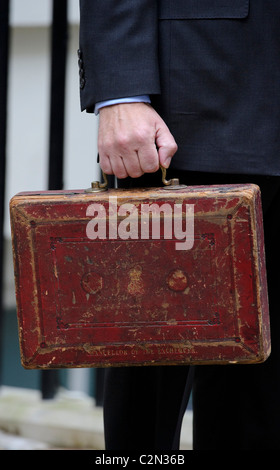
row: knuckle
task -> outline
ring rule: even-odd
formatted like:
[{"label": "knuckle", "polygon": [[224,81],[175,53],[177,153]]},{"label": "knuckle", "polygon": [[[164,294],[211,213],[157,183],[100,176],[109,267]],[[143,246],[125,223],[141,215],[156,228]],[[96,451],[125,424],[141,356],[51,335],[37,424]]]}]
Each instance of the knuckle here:
[{"label": "knuckle", "polygon": [[138,128],[135,135],[135,139],[139,144],[143,144],[150,140],[150,133],[148,129],[144,128]]},{"label": "knuckle", "polygon": [[176,153],[178,149],[178,144],[177,146],[176,142],[174,142],[173,147],[173,152]]},{"label": "knuckle", "polygon": [[174,154],[178,149],[178,146],[175,140],[173,138],[169,143],[168,148],[169,146],[170,151]]},{"label": "knuckle", "polygon": [[111,147],[110,142],[103,140],[98,142],[98,149],[100,157],[101,160],[101,155],[106,155],[110,153],[110,149]]},{"label": "knuckle", "polygon": [[116,140],[116,147],[120,149],[121,150],[126,150],[129,146],[130,148],[131,138],[126,134],[123,133],[119,135],[118,136]]}]

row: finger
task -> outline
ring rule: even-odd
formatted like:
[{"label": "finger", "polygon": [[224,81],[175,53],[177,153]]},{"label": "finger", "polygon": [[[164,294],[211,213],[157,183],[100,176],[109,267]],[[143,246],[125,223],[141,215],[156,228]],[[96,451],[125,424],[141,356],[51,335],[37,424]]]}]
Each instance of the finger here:
[{"label": "finger", "polygon": [[158,149],[159,160],[161,165],[165,168],[168,168],[170,164],[172,158],[176,152],[178,148],[174,138],[170,132],[167,126],[163,125],[157,129],[156,138],[156,142]]},{"label": "finger", "polygon": [[99,161],[100,167],[105,174],[110,175],[114,174],[111,164],[110,159],[107,155],[100,155],[99,153]]},{"label": "finger", "polygon": [[128,153],[122,157],[123,163],[127,172],[130,177],[135,178],[142,176],[144,172],[143,171],[141,167],[138,155],[138,152],[135,150]]},{"label": "finger", "polygon": [[113,171],[113,173],[117,178],[122,179],[127,178],[129,175],[125,167],[122,157],[118,156],[116,157],[109,157],[111,166]]},{"label": "finger", "polygon": [[144,174],[145,173],[151,173],[156,172],[159,168],[159,156],[155,144],[152,144],[148,145],[144,145],[138,148],[138,156],[141,168]]}]

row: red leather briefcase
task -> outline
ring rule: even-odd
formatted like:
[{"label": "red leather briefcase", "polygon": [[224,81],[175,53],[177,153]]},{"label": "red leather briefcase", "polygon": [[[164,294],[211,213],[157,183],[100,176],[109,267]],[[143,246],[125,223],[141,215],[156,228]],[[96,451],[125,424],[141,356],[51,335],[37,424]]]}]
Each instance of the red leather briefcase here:
[{"label": "red leather briefcase", "polygon": [[265,361],[270,352],[270,335],[260,189],[254,185],[239,185],[186,187],[164,180],[165,185],[159,188],[126,190],[120,189],[93,188],[93,192],[81,190],[20,193],[12,198],[10,206],[19,333],[22,364],[26,368],[97,367],[126,365],[252,363]]}]

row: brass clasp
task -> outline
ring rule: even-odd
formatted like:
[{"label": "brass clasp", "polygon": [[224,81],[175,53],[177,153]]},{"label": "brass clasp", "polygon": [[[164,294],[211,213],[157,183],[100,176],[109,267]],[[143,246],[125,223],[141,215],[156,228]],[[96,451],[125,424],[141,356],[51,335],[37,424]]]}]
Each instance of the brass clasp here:
[{"label": "brass clasp", "polygon": [[91,183],[91,187],[85,190],[85,192],[89,193],[94,192],[99,192],[106,191],[108,188],[108,182],[107,175],[102,171],[103,178],[104,182],[102,183],[98,181],[94,181]]}]

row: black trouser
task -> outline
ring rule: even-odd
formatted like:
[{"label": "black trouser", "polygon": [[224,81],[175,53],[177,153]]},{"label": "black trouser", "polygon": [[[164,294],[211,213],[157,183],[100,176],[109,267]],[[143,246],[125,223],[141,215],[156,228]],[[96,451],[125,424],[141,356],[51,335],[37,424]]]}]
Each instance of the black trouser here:
[{"label": "black trouser", "polygon": [[[272,354],[265,363],[254,365],[242,365],[198,366],[190,368],[186,366],[169,366],[135,367],[108,369],[105,375],[104,416],[106,449],[123,450],[174,450],[179,448],[180,430],[183,416],[187,405],[190,388],[186,378],[191,378],[194,369],[193,394],[194,450],[222,450],[233,449],[256,450],[280,449],[280,354],[277,335],[279,330],[280,312],[278,297],[280,289],[280,251],[278,247],[278,241],[280,237],[280,177],[212,174],[206,173],[182,172],[178,173],[169,171],[167,177],[179,176],[181,183],[192,185],[204,184],[255,183],[261,187],[263,206],[269,297],[272,335]],[[146,175],[138,180],[131,180],[130,186],[154,186],[160,184],[160,175]]]}]

